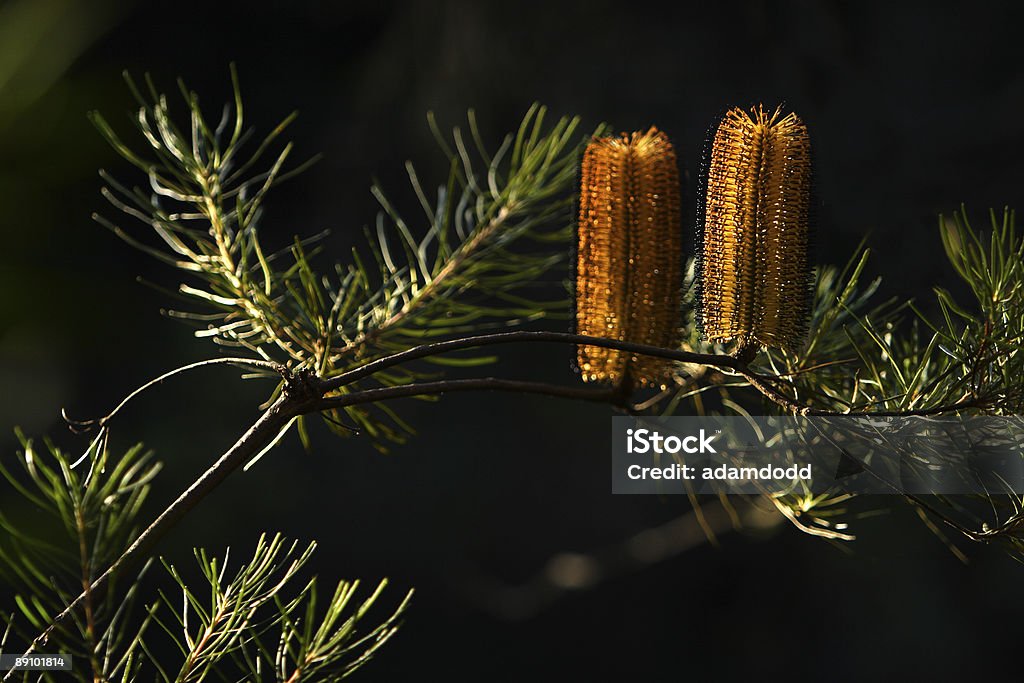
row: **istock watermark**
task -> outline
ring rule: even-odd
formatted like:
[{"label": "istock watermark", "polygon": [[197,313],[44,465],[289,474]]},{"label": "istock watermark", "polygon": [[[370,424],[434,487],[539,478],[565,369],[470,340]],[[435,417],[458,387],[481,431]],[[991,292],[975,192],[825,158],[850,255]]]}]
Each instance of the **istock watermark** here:
[{"label": "istock watermark", "polygon": [[809,417],[772,416],[758,417],[676,417],[658,418],[616,416],[612,425],[612,493],[654,494],[725,493],[779,493],[964,494],[1024,494],[1024,419],[1017,417],[897,417],[875,418],[867,416]]},{"label": "istock watermark", "polygon": [[642,454],[650,452],[658,454],[676,454],[682,452],[690,454],[701,453],[716,453],[711,443],[715,435],[707,435],[704,429],[700,429],[698,434],[682,437],[672,434],[666,437],[657,431],[653,431],[643,428],[635,430],[630,428],[626,430],[627,438],[627,452]]}]

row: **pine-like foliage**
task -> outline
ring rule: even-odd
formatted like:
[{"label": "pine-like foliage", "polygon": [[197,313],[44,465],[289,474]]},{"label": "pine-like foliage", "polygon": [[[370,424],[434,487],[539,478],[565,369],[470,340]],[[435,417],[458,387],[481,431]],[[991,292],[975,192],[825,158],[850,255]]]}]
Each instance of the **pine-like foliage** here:
[{"label": "pine-like foliage", "polygon": [[[563,244],[571,232],[569,212],[579,140],[577,118],[562,118],[548,126],[545,107],[531,106],[517,131],[507,136],[493,154],[485,147],[472,111],[469,116],[469,136],[457,127],[448,141],[430,118],[431,127],[451,165],[448,179],[431,197],[410,163],[406,170],[423,212],[416,222],[401,215],[376,184],[372,189],[382,208],[364,251],[354,250],[347,263],[336,263],[323,274],[314,269],[317,238],[299,239],[284,252],[265,253],[258,226],[269,189],[304,167],[286,168],[293,147],[289,142],[273,153],[280,135],[296,116],[291,114],[255,145],[245,124],[238,80],[233,78],[235,100],[216,124],[206,118],[195,95],[182,85],[185,119],[176,123],[169,100],[150,83],[145,94],[129,80],[140,106],[135,120],[142,145],[126,143],[101,114],[93,113],[93,121],[118,152],[148,176],[147,188],[129,187],[104,174],[109,186],[103,194],[116,206],[152,229],[164,246],[153,246],[141,235],[96,217],[122,238],[187,275],[178,292],[199,307],[170,315],[201,323],[197,336],[330,377],[354,365],[423,341],[493,325],[503,328],[565,309],[565,299],[537,299],[535,283],[554,265],[565,261],[564,249],[546,246]],[[389,408],[348,407],[343,412],[378,441],[403,440],[410,428]],[[411,381],[423,374],[399,367],[375,376],[369,386],[391,386]],[[485,363],[486,357],[434,359],[447,365]],[[344,435],[340,410],[326,413],[327,425]],[[342,391],[353,393],[366,385],[354,383]]]},{"label": "pine-like foliage", "polygon": [[[119,455],[108,451],[105,431],[75,460],[48,442],[42,450],[22,435],[17,469],[0,460],[0,476],[15,495],[5,495],[7,513],[0,513],[0,580],[15,589],[10,613],[0,611],[0,653],[20,654],[34,635],[43,631],[71,599],[84,589],[88,595],[81,614],[62,624],[47,638],[47,652],[72,655],[71,672],[26,672],[16,675],[22,681],[161,681],[165,683],[207,680],[214,676],[253,681],[336,681],[362,666],[394,633],[409,599],[408,595],[392,613],[380,615],[377,625],[364,629],[368,614],[388,583],[383,581],[356,605],[359,582],[339,582],[327,601],[318,595],[318,578],[303,577],[303,569],[313,555],[315,544],[301,547],[278,536],[260,538],[250,559],[229,568],[228,559],[219,560],[198,549],[196,555],[202,581],[185,580],[185,574],[168,562],[166,576],[154,579],[149,562],[138,572],[120,577],[106,590],[90,592],[90,585],[137,537],[144,503],[162,466],[140,444]],[[181,655],[175,663],[155,653],[166,652],[168,640]],[[156,584],[160,597],[145,594]]]},{"label": "pine-like foliage", "polygon": [[[90,584],[137,537],[140,512],[161,466],[140,445],[116,455],[109,452],[104,438],[93,440],[81,457],[73,458],[48,442],[41,448],[19,432],[22,448],[15,468],[8,466],[6,458],[0,458],[0,473],[7,486],[5,512],[0,514],[0,579],[16,590],[12,603],[0,607],[0,620],[6,622],[6,641],[18,635],[26,639],[45,629],[70,598]],[[121,576],[121,583],[129,587],[126,592],[112,592],[90,599],[81,618],[55,631],[49,641],[50,651],[71,654],[76,664],[75,680],[133,680],[139,669],[142,640],[151,621],[146,617],[139,623],[134,614],[139,601],[137,586],[148,565],[135,576]],[[59,673],[42,677],[46,680],[62,680]],[[2,610],[16,608],[16,614],[5,614]]]}]

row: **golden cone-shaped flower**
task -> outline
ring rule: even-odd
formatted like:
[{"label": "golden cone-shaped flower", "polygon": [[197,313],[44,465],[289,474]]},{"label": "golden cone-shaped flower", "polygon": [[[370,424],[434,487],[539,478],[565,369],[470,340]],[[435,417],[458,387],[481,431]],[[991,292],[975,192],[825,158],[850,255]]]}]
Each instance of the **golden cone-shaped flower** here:
[{"label": "golden cone-shaped flower", "polygon": [[[587,147],[582,160],[577,239],[576,288],[576,330],[580,334],[671,348],[678,347],[681,287],[681,252],[679,178],[675,152],[666,135],[653,127],[645,133],[638,132],[594,139]],[[634,384],[660,384],[669,376],[671,361],[592,346],[580,346],[577,361],[584,380]]]},{"label": "golden cone-shaped flower", "polygon": [[748,112],[736,107],[728,112],[718,126],[711,145],[707,169],[703,224],[698,226],[702,242],[698,273],[701,284],[701,299],[698,312],[704,337],[712,341],[738,341],[741,346],[753,343],[782,348],[798,347],[806,335],[811,273],[808,254],[811,171],[810,141],[806,126],[793,112],[782,117],[780,108],[769,114],[761,105]]}]

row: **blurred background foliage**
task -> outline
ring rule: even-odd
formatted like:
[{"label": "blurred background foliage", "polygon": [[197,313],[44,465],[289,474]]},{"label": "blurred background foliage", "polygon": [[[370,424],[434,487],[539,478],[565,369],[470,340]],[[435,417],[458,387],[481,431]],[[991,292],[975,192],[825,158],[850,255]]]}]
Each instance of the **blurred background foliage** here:
[{"label": "blurred background foliage", "polygon": [[[331,254],[345,254],[377,212],[368,184],[376,176],[399,208],[416,209],[402,163],[412,158],[426,183],[443,183],[446,169],[423,118],[429,108],[448,126],[472,106],[491,141],[513,128],[532,101],[546,102],[554,115],[581,114],[586,128],[605,120],[623,131],[657,125],[671,135],[691,179],[706,128],[725,105],[784,100],[811,125],[818,171],[820,262],[843,263],[866,233],[875,249],[869,270],[884,277],[881,294],[924,295],[933,284],[959,288],[942,255],[936,217],[964,203],[977,212],[1008,204],[1021,209],[1024,71],[1016,39],[1024,8],[1014,3],[862,3],[749,0],[655,8],[612,2],[475,3],[467,0],[360,2],[177,3],[92,0],[0,0],[0,427],[0,454],[14,453],[13,426],[78,447],[59,422],[60,407],[81,418],[102,415],[128,390],[165,369],[212,353],[185,326],[160,316],[164,295],[133,282],[136,276],[167,286],[178,277],[88,220],[102,205],[96,168],[132,177],[85,118],[95,108],[119,124],[133,107],[119,73],[149,71],[164,85],[181,75],[211,105],[229,98],[228,62],[237,61],[251,121],[264,130],[296,107],[302,112],[292,132],[300,157],[323,151],[325,160],[269,198],[262,235],[272,249],[328,227]],[[994,675],[1014,667],[1016,631],[1004,626],[1024,609],[1019,567],[997,549],[970,547],[971,564],[961,566],[906,510],[857,522],[858,542],[839,549],[788,528],[723,537],[721,550],[706,546],[563,598],[535,615],[485,610],[469,588],[493,580],[515,584],[530,579],[555,553],[599,548],[686,512],[684,499],[610,497],[606,465],[607,409],[550,400],[491,395],[447,397],[440,405],[407,401],[406,415],[420,433],[410,444],[382,457],[367,443],[314,434],[314,452],[305,454],[294,438],[245,475],[236,475],[163,545],[171,558],[187,557],[191,546],[252,545],[263,528],[320,542],[319,564],[327,576],[391,577],[393,586],[419,589],[403,630],[362,679],[387,681],[420,669],[461,678],[651,677],[669,673],[828,675],[841,659],[845,679],[883,668],[894,678],[950,678],[977,671],[979,657]],[[262,388],[217,369],[174,382],[132,406],[114,427],[115,449],[144,440],[168,466],[151,505],[167,502],[255,417]],[[568,379],[570,351],[530,347],[504,353],[504,376]],[[692,182],[683,209],[692,216]]]}]

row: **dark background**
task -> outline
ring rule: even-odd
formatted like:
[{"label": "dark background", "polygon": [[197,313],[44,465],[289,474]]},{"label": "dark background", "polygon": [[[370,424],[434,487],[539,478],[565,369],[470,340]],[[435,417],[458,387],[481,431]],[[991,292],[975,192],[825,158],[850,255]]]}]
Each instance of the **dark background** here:
[{"label": "dark background", "polygon": [[[426,178],[443,181],[443,165],[424,120],[428,108],[450,126],[474,106],[488,138],[497,144],[533,101],[626,131],[655,124],[670,133],[691,173],[707,126],[725,105],[784,101],[811,125],[818,166],[820,260],[843,263],[865,235],[875,249],[871,272],[885,276],[885,294],[927,297],[931,285],[956,286],[939,248],[936,217],[965,203],[980,223],[987,208],[1020,203],[1024,75],[1018,39],[1024,7],[1017,3],[893,3],[785,2],[677,3],[675,7],[603,2],[279,2],[136,3],[0,0],[0,130],[0,457],[13,457],[15,425],[78,450],[58,418],[61,406],[81,417],[100,415],[136,384],[172,367],[216,354],[216,349],[158,311],[170,301],[134,281],[138,275],[169,287],[179,276],[132,249],[88,219],[93,210],[115,216],[99,196],[99,166],[139,183],[93,131],[84,114],[97,108],[124,131],[132,104],[119,72],[150,73],[170,92],[181,75],[209,106],[218,106],[229,97],[228,63],[238,63],[250,121],[265,131],[295,107],[302,113],[291,134],[300,155],[324,152],[324,160],[271,198],[263,235],[273,246],[330,227],[329,258],[342,259],[377,211],[367,186],[376,175],[399,205],[418,210],[403,178],[403,160],[414,159]],[[463,394],[433,405],[407,401],[403,412],[421,432],[411,444],[381,456],[359,439],[339,440],[317,430],[309,455],[291,437],[249,474],[237,474],[170,536],[162,550],[185,563],[192,544],[246,551],[263,528],[322,543],[316,569],[325,578],[390,576],[398,594],[411,585],[419,591],[402,631],[362,673],[362,680],[418,680],[443,675],[455,680],[647,680],[782,675],[804,678],[950,679],[987,673],[1006,680],[1017,670],[1022,567],[997,550],[970,546],[964,567],[905,509],[855,521],[856,542],[838,548],[784,526],[772,534],[732,534],[652,566],[567,595],[525,620],[495,616],[465,589],[484,576],[513,584],[528,580],[557,552],[595,549],[686,512],[685,499],[611,497],[607,472],[608,409],[537,398]],[[240,381],[232,370],[215,369],[173,382],[132,406],[115,426],[117,446],[145,440],[168,465],[154,503],[166,502],[253,420],[265,387]],[[510,350],[499,374],[572,383],[565,350]],[[40,30],[2,33],[28,15]]]}]

